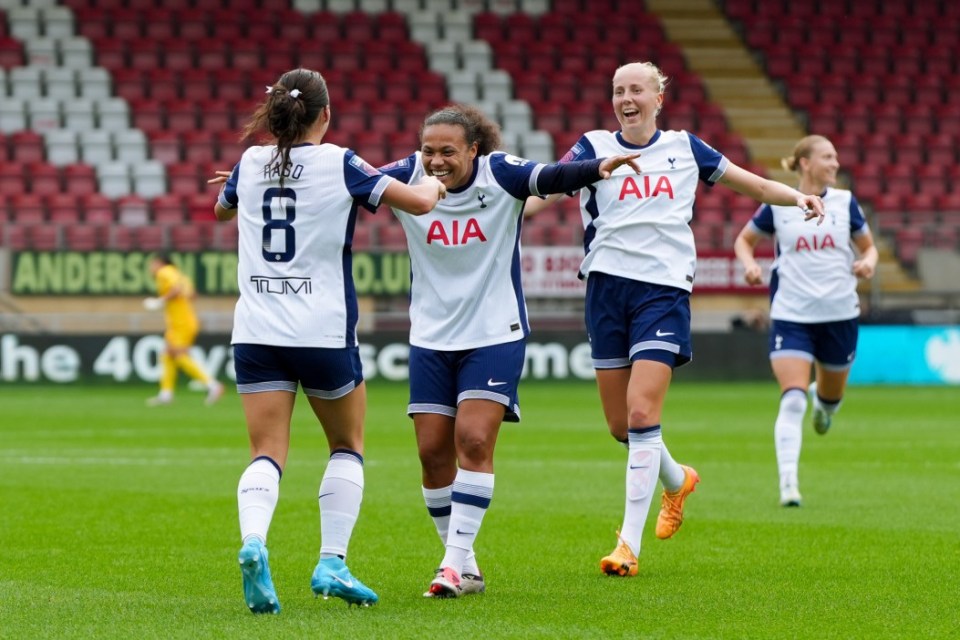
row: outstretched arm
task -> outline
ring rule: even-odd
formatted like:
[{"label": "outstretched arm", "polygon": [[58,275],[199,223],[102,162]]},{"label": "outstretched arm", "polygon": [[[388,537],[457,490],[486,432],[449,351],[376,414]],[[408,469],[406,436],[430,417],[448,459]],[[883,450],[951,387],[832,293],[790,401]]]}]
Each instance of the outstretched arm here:
[{"label": "outstretched arm", "polygon": [[805,221],[817,216],[819,225],[824,220],[825,214],[821,197],[814,195],[804,194],[797,190],[781,183],[761,177],[734,164],[731,162],[719,182],[742,194],[764,203],[784,206],[795,205],[801,208],[805,215]]},{"label": "outstretched arm", "polygon": [[537,179],[537,188],[540,194],[566,193],[575,191],[603,179],[608,179],[617,168],[625,165],[630,167],[634,172],[639,174],[641,170],[636,160],[641,154],[637,153],[625,155],[613,156],[607,158],[555,163],[544,166]]}]

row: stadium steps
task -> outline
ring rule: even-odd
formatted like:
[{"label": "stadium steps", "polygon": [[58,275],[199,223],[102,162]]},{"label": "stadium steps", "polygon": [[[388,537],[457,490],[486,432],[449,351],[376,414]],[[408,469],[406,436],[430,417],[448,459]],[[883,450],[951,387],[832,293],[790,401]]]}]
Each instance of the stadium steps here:
[{"label": "stadium steps", "polygon": [[754,162],[767,168],[772,178],[787,183],[795,182],[794,175],[781,169],[779,161],[806,132],[797,118],[783,100],[776,88],[754,59],[728,21],[711,0],[647,0],[647,9],[659,17],[669,38],[682,46],[688,65],[703,79],[712,100],[721,106],[733,130],[743,136]]},{"label": "stadium steps", "polygon": [[897,257],[889,239],[874,232],[874,241],[878,250],[879,257],[875,279],[871,281],[860,281],[859,288],[860,292],[867,292],[871,290],[871,284],[878,286],[880,291],[887,293],[909,293],[918,292],[923,289],[922,283],[906,271]]},{"label": "stadium steps", "polygon": [[[733,130],[742,135],[754,161],[768,169],[770,178],[795,186],[796,175],[781,168],[779,159],[789,154],[796,142],[807,133],[776,87],[750,53],[726,17],[711,0],[647,0],[647,9],[659,17],[669,38],[682,46],[688,65],[702,77],[712,99],[721,106]],[[871,286],[879,286],[883,292],[913,292],[921,289],[921,283],[904,269],[887,240],[875,232],[874,237],[880,255],[876,280],[860,282],[861,292],[870,291]]]}]

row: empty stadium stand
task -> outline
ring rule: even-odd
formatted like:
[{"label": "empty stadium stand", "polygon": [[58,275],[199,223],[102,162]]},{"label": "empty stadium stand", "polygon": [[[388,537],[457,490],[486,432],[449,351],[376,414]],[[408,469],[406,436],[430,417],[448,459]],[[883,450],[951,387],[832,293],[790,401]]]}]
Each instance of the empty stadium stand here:
[{"label": "empty stadium stand", "polygon": [[[47,0],[0,3],[0,244],[10,248],[235,248],[236,232],[212,221],[213,190],[205,182],[215,169],[232,166],[247,144],[238,133],[264,90],[281,71],[301,65],[321,69],[330,84],[335,126],[328,140],[356,149],[374,165],[410,154],[424,114],[452,99],[473,102],[501,122],[506,150],[541,161],[556,160],[585,130],[616,127],[609,101],[609,80],[617,65],[636,59],[652,59],[671,77],[661,127],[692,130],[739,164],[764,172],[677,42],[669,38],[660,17],[634,0],[252,0]],[[956,248],[960,219],[958,144],[960,140],[960,6],[943,0],[922,3],[839,0],[726,0],[718,4],[809,130],[833,138],[856,195],[876,214],[880,233],[895,244],[901,261],[910,266],[924,244]],[[729,191],[704,189],[698,199],[693,230],[702,249],[726,248],[756,204]],[[525,223],[523,239],[527,244],[579,244],[582,240],[577,202],[570,199]],[[382,213],[358,224],[357,248],[402,247],[403,237],[391,215]]]}]

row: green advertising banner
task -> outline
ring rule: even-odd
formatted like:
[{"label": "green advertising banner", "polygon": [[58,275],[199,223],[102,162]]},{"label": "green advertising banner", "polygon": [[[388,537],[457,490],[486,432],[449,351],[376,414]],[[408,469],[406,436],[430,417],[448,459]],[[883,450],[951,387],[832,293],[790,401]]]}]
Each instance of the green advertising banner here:
[{"label": "green advertising banner", "polygon": [[[121,252],[26,251],[13,253],[10,290],[13,295],[28,296],[32,295],[55,296],[61,295],[140,296],[154,293],[154,282],[149,272],[148,263],[152,252],[141,251]],[[410,287],[410,262],[407,253],[353,253],[353,274],[358,295],[408,295]],[[192,253],[170,253],[173,262],[193,280],[198,294],[210,296],[236,296],[238,292],[237,281],[237,255],[233,252],[208,251]]]}]

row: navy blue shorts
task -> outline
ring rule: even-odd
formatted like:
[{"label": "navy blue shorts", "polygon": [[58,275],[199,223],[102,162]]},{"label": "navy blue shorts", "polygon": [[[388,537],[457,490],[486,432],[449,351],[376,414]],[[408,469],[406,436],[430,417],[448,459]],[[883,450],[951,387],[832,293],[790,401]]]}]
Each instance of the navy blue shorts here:
[{"label": "navy blue shorts", "polygon": [[782,320],[772,320],[769,341],[770,360],[782,357],[791,357],[820,362],[827,369],[844,370],[850,367],[854,361],[858,336],[858,320],[854,319],[820,323],[801,323]]},{"label": "navy blue shorts", "polygon": [[488,399],[506,406],[504,421],[519,422],[520,418],[518,394],[518,387],[525,360],[525,339],[508,343],[459,351],[441,351],[411,346],[409,359],[410,381],[410,402],[408,408],[408,415],[419,413],[434,413],[455,417],[459,402],[469,399]]},{"label": "navy blue shorts", "polygon": [[280,390],[296,393],[298,382],[306,395],[323,399],[335,399],[345,396],[363,381],[361,361],[358,347],[336,348],[281,347],[253,344],[235,344],[233,348],[238,393],[247,393]]},{"label": "navy blue shorts", "polygon": [[591,273],[587,281],[585,320],[595,369],[628,368],[634,360],[651,360],[661,362],[673,368],[681,366],[692,360],[689,295],[687,291],[678,288],[647,283],[602,273]]}]

